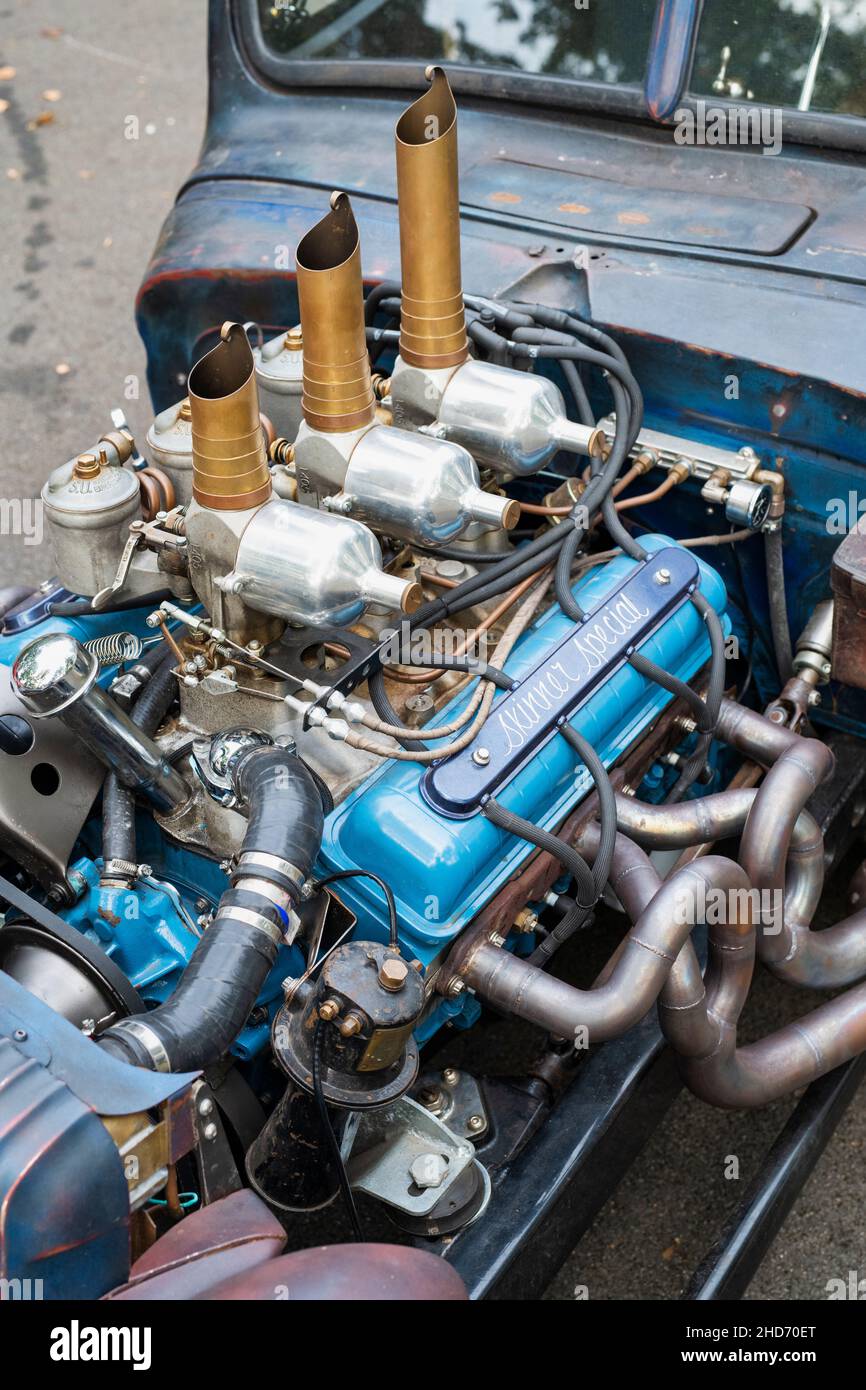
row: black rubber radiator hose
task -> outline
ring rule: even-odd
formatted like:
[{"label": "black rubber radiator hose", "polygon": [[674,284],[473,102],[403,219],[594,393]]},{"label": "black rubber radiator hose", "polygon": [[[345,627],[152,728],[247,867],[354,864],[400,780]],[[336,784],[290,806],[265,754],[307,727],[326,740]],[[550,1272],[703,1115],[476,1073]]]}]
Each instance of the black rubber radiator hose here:
[{"label": "black rubber radiator hose", "polygon": [[247,829],[229,889],[222,896],[213,922],[199,942],[171,999],[146,1014],[118,1021],[99,1038],[99,1045],[127,1062],[162,1071],[184,1071],[205,1068],[223,1056],[243,1028],[276,957],[293,906],[299,902],[301,885],[309,876],[323,837],[324,810],[321,792],[314,774],[295,754],[279,747],[256,748],[242,757],[233,772],[235,791],[249,809]]}]

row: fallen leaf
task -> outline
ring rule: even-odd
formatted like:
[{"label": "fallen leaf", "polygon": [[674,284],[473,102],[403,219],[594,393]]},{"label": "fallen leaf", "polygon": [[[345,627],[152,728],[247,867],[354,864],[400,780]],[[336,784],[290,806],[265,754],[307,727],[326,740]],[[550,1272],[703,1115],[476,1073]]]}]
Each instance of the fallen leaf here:
[{"label": "fallen leaf", "polygon": [[62,376],[68,375],[71,370],[69,363],[61,362],[56,364],[54,369],[57,375]]},{"label": "fallen leaf", "polygon": [[46,38],[55,39],[59,38],[64,32],[61,28],[54,26],[50,26],[42,29],[41,32],[41,36]]},{"label": "fallen leaf", "polygon": [[26,123],[27,130],[34,130],[42,126],[48,125],[54,122],[55,118],[54,113],[47,111],[42,111],[37,116]]},{"label": "fallen leaf", "polygon": [[20,178],[20,171],[16,168],[7,168],[6,173],[7,178],[12,180],[16,180]]},{"label": "fallen leaf", "polygon": [[79,172],[79,177],[84,180],[88,180],[94,178],[94,171],[87,169],[80,169]]},{"label": "fallen leaf", "polygon": [[10,103],[7,99],[0,99],[0,115],[9,109]]},{"label": "fallen leaf", "polygon": [[113,238],[110,236],[106,236],[103,240],[103,247],[108,248],[112,246],[113,242]]},{"label": "fallen leaf", "polygon": [[16,68],[10,65],[0,67],[0,81],[11,81],[16,75]]},{"label": "fallen leaf", "polygon": [[56,102],[60,100],[62,96],[62,92],[57,89],[47,89],[42,92],[42,99],[49,102]]}]

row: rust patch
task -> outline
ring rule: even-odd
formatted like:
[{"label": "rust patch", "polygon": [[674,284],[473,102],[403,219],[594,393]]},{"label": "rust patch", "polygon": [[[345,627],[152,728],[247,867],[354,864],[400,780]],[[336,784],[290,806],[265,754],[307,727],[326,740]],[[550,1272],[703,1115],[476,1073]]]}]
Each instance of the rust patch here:
[{"label": "rust patch", "polygon": [[515,204],[522,202],[522,196],[505,191],[500,191],[489,195],[490,200],[498,203]]},{"label": "rust patch", "polygon": [[649,223],[651,219],[647,214],[635,211],[620,212],[617,216],[617,220],[620,224],[635,225],[644,225]]},{"label": "rust patch", "polygon": [[587,214],[591,212],[590,207],[583,204],[570,202],[566,202],[559,205],[559,210],[565,212],[577,214]]},{"label": "rust patch", "polygon": [[96,915],[113,927],[119,926],[121,920],[120,916],[104,906],[100,906]]}]

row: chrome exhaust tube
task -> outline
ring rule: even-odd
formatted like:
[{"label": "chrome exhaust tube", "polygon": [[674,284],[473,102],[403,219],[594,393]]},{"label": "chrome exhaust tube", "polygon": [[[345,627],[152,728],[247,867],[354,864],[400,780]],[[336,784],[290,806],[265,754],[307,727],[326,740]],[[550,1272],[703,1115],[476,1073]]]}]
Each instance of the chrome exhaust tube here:
[{"label": "chrome exhaust tube", "polygon": [[20,651],[12,670],[12,684],[19,699],[35,718],[58,717],[124,785],[144,794],[161,813],[177,811],[189,801],[190,791],[181,775],[167,762],[157,744],[139,729],[96,683],[99,670],[99,660],[69,633],[57,631],[36,638]]},{"label": "chrome exhaust tube", "polygon": [[688,913],[677,910],[690,889],[698,895],[714,888],[726,892],[746,882],[744,872],[730,860],[712,855],[682,869],[662,885],[649,864],[643,871],[643,883],[625,887],[636,859],[619,837],[611,883],[615,891],[622,886],[631,914],[636,913],[634,924],[607,977],[589,991],[579,989],[485,941],[472,954],[464,970],[464,979],[486,1003],[541,1027],[559,1037],[575,1039],[583,1046],[593,1045],[622,1035],[644,1017],[660,994],[675,960],[688,941],[693,926]]},{"label": "chrome exhaust tube", "polygon": [[862,984],[761,1040],[739,1048],[737,1044],[737,1024],[750,988],[755,956],[755,931],[747,909],[731,921],[711,926],[706,981],[683,970],[673,972],[662,992],[659,1008],[660,1023],[668,1041],[680,1056],[680,1068],[686,1084],[699,1097],[720,1108],[733,1109],[762,1107],[813,1081],[866,1049],[866,984]]}]

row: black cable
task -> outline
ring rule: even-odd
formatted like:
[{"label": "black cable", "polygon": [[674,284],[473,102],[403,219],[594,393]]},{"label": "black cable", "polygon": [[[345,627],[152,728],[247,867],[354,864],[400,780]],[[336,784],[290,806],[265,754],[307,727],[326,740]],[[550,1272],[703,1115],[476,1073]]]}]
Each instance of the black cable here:
[{"label": "black cable", "polygon": [[365,300],[364,309],[365,324],[372,324],[379,305],[383,299],[400,297],[402,292],[401,285],[397,282],[383,281],[371,288]]},{"label": "black cable", "polygon": [[413,542],[413,549],[425,554],[429,554],[438,558],[455,559],[474,564],[494,564],[500,562],[505,557],[501,554],[479,551],[474,551],[456,546],[431,546]]},{"label": "black cable", "polygon": [[563,374],[572,394],[579,418],[584,425],[591,427],[595,425],[595,420],[591,405],[577,365],[569,359],[563,359],[560,363]]},{"label": "black cable", "polygon": [[516,683],[514,679],[501,669],[491,666],[484,662],[468,658],[456,657],[440,657],[432,654],[430,661],[423,661],[398,657],[396,664],[409,667],[439,669],[446,671],[464,672],[489,681],[500,689],[508,691],[512,690]]},{"label": "black cable", "polygon": [[534,965],[540,968],[547,964],[558,949],[572,936],[578,931],[588,928],[594,921],[594,910],[583,907],[574,901],[556,925],[526,958],[529,964]]},{"label": "black cable", "polygon": [[515,307],[523,310],[539,323],[585,338],[616,358],[624,365],[628,365],[625,354],[616,340],[595,326],[563,310],[559,310],[539,304],[519,304]]},{"label": "black cable", "polygon": [[335,871],[315,881],[314,887],[315,891],[331,883],[351,878],[364,877],[374,882],[381,888],[386,900],[389,917],[389,944],[395,949],[399,950],[398,920],[395,899],[392,890],[383,879],[371,871],[360,869],[349,869],[347,870]]},{"label": "black cable", "polygon": [[483,806],[482,812],[493,824],[553,855],[565,867],[575,880],[577,901],[582,909],[592,909],[596,900],[595,885],[590,867],[575,848],[559,837],[504,807],[491,797]]},{"label": "black cable", "polygon": [[687,761],[679,778],[667,799],[671,804],[680,801],[703,771],[717,722],[725,685],[725,637],[718,614],[699,591],[695,591],[690,599],[701,614],[707,626],[711,647],[711,662],[706,704],[709,729],[701,733],[696,748]]},{"label": "black cable", "polygon": [[[583,762],[592,777],[599,801],[600,839],[598,848],[592,863],[592,875],[596,901],[601,897],[609,878],[615,847],[617,831],[617,817],[615,795],[607,770],[592,745],[569,723],[561,725],[559,731]],[[547,964],[559,947],[577,931],[586,928],[593,919],[593,908],[569,899],[561,919],[529,956],[529,963],[540,966]]]},{"label": "black cable", "polygon": [[141,607],[156,608],[165,599],[174,600],[176,596],[171,589],[165,588],[151,593],[120,599],[94,611],[91,598],[71,601],[47,604],[48,616],[71,617],[88,615],[97,616],[122,612]]},{"label": "black cable", "polygon": [[561,735],[578,755],[590,774],[598,796],[600,829],[599,845],[592,863],[592,875],[597,897],[601,896],[608,882],[614,855],[617,830],[617,812],[615,794],[607,769],[593,746],[570,723],[565,723],[558,728]]},{"label": "black cable", "polygon": [[706,702],[691,686],[665,670],[639,652],[635,652],[629,659],[629,664],[636,670],[688,704],[696,720],[699,732],[703,733],[712,732],[713,724]]},{"label": "black cable", "polygon": [[602,519],[606,529],[614,545],[619,547],[626,554],[634,559],[642,561],[647,559],[648,553],[624,526],[616,509],[612,494],[608,493],[604,500],[602,507]]},{"label": "black cable", "polygon": [[339,1142],[335,1133],[321,1084],[321,1058],[324,1036],[325,1021],[319,1019],[315,1028],[312,1065],[312,1081],[313,1091],[321,1123],[326,1135],[336,1170],[340,1189],[353,1232],[353,1238],[359,1242],[363,1242],[364,1238],[359,1215],[347,1174]]},{"label": "black cable", "polygon": [[519,329],[514,331],[530,341],[522,341],[516,335],[509,344],[514,355],[533,361],[567,359],[598,366],[608,377],[618,379],[628,393],[632,407],[634,436],[640,431],[643,417],[643,401],[639,386],[628,367],[610,355],[576,343],[569,345],[565,343],[552,345],[533,342],[538,330]]},{"label": "black cable", "polygon": [[400,335],[399,331],[387,328],[379,328],[368,326],[365,329],[365,336],[368,344],[383,346],[399,346]]},{"label": "black cable", "polygon": [[[612,495],[612,487],[626,453],[626,441],[631,435],[629,406],[625,391],[619,381],[611,379],[610,384],[616,407],[617,424],[626,431],[625,436],[616,440],[606,463],[602,466],[596,458],[593,463],[593,474],[581,500],[584,506],[591,508],[596,495],[601,492],[601,516],[614,541],[635,558],[646,559],[646,551],[626,532],[619,522]],[[571,586],[571,573],[578,550],[585,536],[585,530],[574,524],[559,553],[554,580],[557,602],[568,617],[577,622],[585,616],[583,608],[574,597]]]},{"label": "black cable", "polygon": [[[368,691],[375,711],[382,722],[396,726],[402,723],[387,694],[384,681],[384,672],[380,670],[368,678]],[[411,738],[404,736],[398,736],[397,741],[406,752],[426,752],[430,750],[419,738]]]}]

